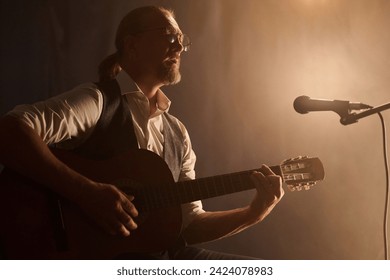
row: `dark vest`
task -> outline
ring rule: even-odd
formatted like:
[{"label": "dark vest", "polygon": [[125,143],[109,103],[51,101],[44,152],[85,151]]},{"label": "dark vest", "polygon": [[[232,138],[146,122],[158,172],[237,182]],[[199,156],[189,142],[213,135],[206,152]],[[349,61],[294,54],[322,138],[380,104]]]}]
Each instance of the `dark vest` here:
[{"label": "dark vest", "polygon": [[[90,137],[75,150],[77,153],[92,159],[106,159],[123,153],[131,149],[138,149],[138,142],[134,130],[130,109],[127,103],[125,95],[121,95],[120,88],[116,80],[112,80],[107,82],[96,83],[103,96],[103,105],[101,115]],[[174,118],[169,113],[163,113],[162,117],[163,123],[164,145],[164,150],[163,157],[172,173],[176,182],[179,178],[184,152],[184,137]]]}]

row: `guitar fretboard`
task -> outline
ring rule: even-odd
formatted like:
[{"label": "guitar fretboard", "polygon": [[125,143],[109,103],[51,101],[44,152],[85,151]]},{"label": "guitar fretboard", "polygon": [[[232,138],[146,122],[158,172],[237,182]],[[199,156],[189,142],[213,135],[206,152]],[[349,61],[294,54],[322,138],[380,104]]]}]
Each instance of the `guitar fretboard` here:
[{"label": "guitar fretboard", "polygon": [[[152,186],[138,189],[138,193],[134,196],[140,198],[134,201],[138,209],[142,211],[148,211],[152,210],[190,202],[224,195],[252,189],[254,187],[251,181],[251,174],[255,171],[259,171],[259,169],[254,169],[252,170],[239,172],[202,178],[193,180],[183,181],[168,185]],[[282,175],[280,166],[269,167],[278,175]]]}]

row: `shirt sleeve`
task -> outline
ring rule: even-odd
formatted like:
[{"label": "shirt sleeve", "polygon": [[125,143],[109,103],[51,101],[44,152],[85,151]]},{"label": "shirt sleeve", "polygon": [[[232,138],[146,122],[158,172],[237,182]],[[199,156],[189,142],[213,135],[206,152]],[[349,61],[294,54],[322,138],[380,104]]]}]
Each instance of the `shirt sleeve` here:
[{"label": "shirt sleeve", "polygon": [[63,141],[72,139],[76,142],[82,142],[92,131],[100,116],[102,110],[103,98],[101,93],[93,83],[87,83],[79,86],[71,90],[46,100],[32,104],[26,104],[17,106],[7,114],[18,118],[35,130],[45,143],[50,144],[59,143]]},{"label": "shirt sleeve", "polygon": [[[196,178],[195,170],[196,156],[194,150],[193,152],[191,141],[188,132],[183,124],[179,120],[178,122],[184,136],[184,152],[185,150],[182,168],[179,178],[179,181],[192,180]],[[183,228],[187,227],[194,218],[198,214],[205,212],[203,209],[202,202],[200,200],[188,203],[182,205]]]}]

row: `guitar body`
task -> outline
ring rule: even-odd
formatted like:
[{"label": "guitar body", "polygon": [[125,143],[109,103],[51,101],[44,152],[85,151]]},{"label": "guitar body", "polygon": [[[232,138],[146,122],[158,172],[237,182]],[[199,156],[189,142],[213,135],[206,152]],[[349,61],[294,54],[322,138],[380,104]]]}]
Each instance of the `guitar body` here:
[{"label": "guitar body", "polygon": [[[114,259],[125,253],[137,253],[158,252],[175,246],[181,231],[181,204],[197,200],[209,198],[255,188],[250,177],[255,170],[251,170],[175,183],[167,165],[158,155],[146,150],[133,150],[123,155],[106,160],[91,160],[77,156],[71,152],[59,150],[52,150],[55,156],[70,167],[94,181],[113,184],[126,194],[135,196],[133,202],[140,213],[136,220],[138,227],[129,237],[110,236],[88,219],[76,204],[59,197],[44,187],[7,169],[0,174],[0,254],[9,259]],[[323,165],[318,158],[298,157],[284,161],[280,166],[270,168],[281,177],[291,191],[308,190],[324,177]]]},{"label": "guitar body", "polygon": [[[10,170],[4,170],[0,177],[0,238],[1,246],[4,252],[5,257],[9,259],[112,259],[123,253],[136,252],[157,252],[168,248],[174,244],[180,234],[181,228],[181,209],[180,204],[160,209],[141,212],[137,220],[138,228],[128,237],[112,236],[106,233],[87,218],[81,210],[73,203],[58,197],[44,188]],[[78,172],[95,181],[114,184],[128,194],[135,194],[134,203],[137,208],[137,191],[141,188],[151,188],[162,183],[174,183],[170,170],[162,159],[154,153],[144,150],[134,150],[120,156],[107,160],[91,160],[76,156],[66,151],[54,150],[54,154],[63,162]]]}]

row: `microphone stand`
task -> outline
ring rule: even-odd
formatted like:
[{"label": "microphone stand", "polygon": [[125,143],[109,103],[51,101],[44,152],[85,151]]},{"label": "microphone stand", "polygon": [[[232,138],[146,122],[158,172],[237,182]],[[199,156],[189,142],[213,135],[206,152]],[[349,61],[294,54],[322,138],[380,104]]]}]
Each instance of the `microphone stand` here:
[{"label": "microphone stand", "polygon": [[385,110],[390,109],[390,102],[382,105],[375,107],[370,108],[364,111],[357,113],[350,113],[350,111],[343,113],[339,111],[337,113],[341,116],[340,122],[344,125],[348,125],[356,122],[360,119],[374,114],[379,114],[382,124],[383,138],[384,160],[385,164],[386,182],[385,208],[384,219],[383,231],[384,241],[384,248],[385,260],[389,260],[387,230],[388,211],[389,201],[390,196],[389,195],[389,171],[387,155],[387,144],[386,130],[384,121],[383,117],[380,112]]},{"label": "microphone stand", "polygon": [[358,120],[359,119],[378,113],[385,110],[390,109],[390,103],[388,103],[375,107],[373,107],[364,111],[357,113],[352,113],[348,112],[345,114],[339,114],[341,118],[340,120],[341,124],[346,125],[353,124],[351,123],[356,123]]}]

